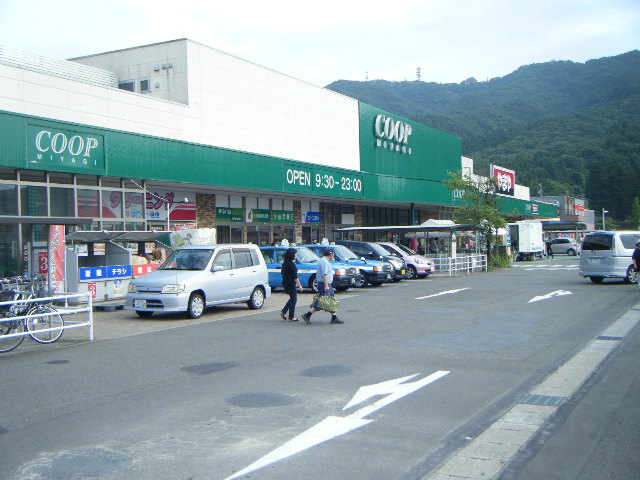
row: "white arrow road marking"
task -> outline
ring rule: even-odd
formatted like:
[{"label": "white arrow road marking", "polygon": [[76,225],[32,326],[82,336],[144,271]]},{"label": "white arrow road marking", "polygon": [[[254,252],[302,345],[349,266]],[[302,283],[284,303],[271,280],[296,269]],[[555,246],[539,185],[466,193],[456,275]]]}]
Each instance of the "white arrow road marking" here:
[{"label": "white arrow road marking", "polygon": [[274,450],[242,470],[224,479],[229,480],[234,479],[286,458],[331,439],[347,433],[375,421],[363,418],[389,404],[447,375],[449,371],[438,371],[417,382],[401,383],[415,377],[420,374],[412,375],[371,385],[361,387],[343,410],[347,409],[377,395],[388,394],[387,396],[367,406],[360,409],[345,417],[329,416],[314,426]]},{"label": "white arrow road marking", "polygon": [[455,293],[469,289],[468,286],[467,288],[457,289],[453,290],[445,291],[431,295],[420,297],[415,298],[415,300],[420,300],[439,296],[449,294]]},{"label": "white arrow road marking", "polygon": [[558,290],[542,296],[537,296],[531,299],[528,303],[531,303],[552,298],[553,297],[559,296],[570,295],[573,293],[572,292],[563,290]]}]

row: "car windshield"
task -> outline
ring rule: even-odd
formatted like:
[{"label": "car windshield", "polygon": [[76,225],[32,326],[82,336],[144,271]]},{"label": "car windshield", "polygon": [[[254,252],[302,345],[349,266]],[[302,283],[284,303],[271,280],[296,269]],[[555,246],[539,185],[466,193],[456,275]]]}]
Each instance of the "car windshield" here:
[{"label": "car windshield", "polygon": [[387,251],[387,254],[398,256],[398,253],[392,246],[383,244],[384,245],[379,245]]},{"label": "car windshield", "polygon": [[213,253],[213,250],[201,249],[180,249],[171,254],[167,260],[157,269],[162,270],[203,270],[206,268]]},{"label": "car windshield", "polygon": [[308,248],[304,247],[297,247],[297,258],[300,263],[316,263],[321,259]]},{"label": "car windshield", "polygon": [[354,260],[360,258],[348,248],[344,246],[337,245],[334,246],[335,254],[336,259],[342,261]]},{"label": "car windshield", "polygon": [[[370,243],[367,245],[370,245],[375,252],[379,255],[383,256],[387,256],[390,254],[383,247],[378,244],[374,243]],[[397,257],[397,253],[393,253],[396,255]]]},{"label": "car windshield", "polygon": [[417,252],[405,246],[400,244],[396,244],[397,247],[408,255],[417,255]]}]

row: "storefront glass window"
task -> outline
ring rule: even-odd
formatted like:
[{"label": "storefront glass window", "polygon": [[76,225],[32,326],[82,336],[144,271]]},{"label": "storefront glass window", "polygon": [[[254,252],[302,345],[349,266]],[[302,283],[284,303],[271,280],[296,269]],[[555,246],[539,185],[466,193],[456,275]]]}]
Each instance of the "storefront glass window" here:
[{"label": "storefront glass window", "polygon": [[74,190],[70,188],[50,187],[51,211],[51,216],[68,217],[75,217]]},{"label": "storefront glass window", "polygon": [[89,218],[95,218],[99,216],[98,201],[98,191],[86,189],[78,189],[77,192],[78,217]]},{"label": "storefront glass window", "polygon": [[142,222],[126,222],[125,230],[130,231],[144,231],[145,229],[145,224]]},{"label": "storefront glass window", "polygon": [[48,216],[47,201],[47,187],[24,185],[20,187],[21,197],[21,214],[24,216]]},{"label": "storefront glass window", "polygon": [[0,215],[18,215],[17,200],[17,187],[13,185],[0,185]]},{"label": "storefront glass window", "polygon": [[102,216],[104,219],[117,218],[122,218],[123,214],[123,191],[112,191],[102,190]]},{"label": "storefront glass window", "polygon": [[130,218],[142,220],[144,219],[144,193],[125,192],[125,202],[124,206],[125,210],[125,217]]},{"label": "storefront glass window", "polygon": [[19,261],[19,253],[20,251],[18,241],[18,225],[0,224],[0,276],[14,276],[20,273],[18,269]]},{"label": "storefront glass window", "polygon": [[103,226],[102,229],[106,231],[123,231],[124,227],[123,223],[119,222],[103,222]]}]

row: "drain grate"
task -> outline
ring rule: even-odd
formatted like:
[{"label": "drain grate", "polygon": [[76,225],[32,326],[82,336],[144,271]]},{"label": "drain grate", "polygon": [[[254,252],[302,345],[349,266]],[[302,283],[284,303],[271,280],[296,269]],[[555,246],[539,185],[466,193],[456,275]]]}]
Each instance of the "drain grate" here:
[{"label": "drain grate", "polygon": [[597,340],[607,340],[618,341],[623,339],[625,337],[617,336],[599,336],[598,335]]},{"label": "drain grate", "polygon": [[545,406],[554,406],[558,407],[562,405],[567,399],[567,397],[557,396],[540,395],[532,394],[528,394],[518,403],[523,404]]}]

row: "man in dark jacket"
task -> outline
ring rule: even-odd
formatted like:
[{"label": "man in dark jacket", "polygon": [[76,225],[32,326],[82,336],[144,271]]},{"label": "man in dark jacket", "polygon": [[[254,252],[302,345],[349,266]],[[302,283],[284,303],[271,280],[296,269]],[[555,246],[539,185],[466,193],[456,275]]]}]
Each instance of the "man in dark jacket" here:
[{"label": "man in dark jacket", "polygon": [[289,296],[289,299],[281,311],[281,316],[283,320],[287,320],[287,311],[288,313],[288,321],[295,322],[299,320],[295,317],[295,309],[297,301],[297,289],[302,293],[303,289],[297,274],[297,267],[295,261],[297,250],[294,248],[289,248],[284,255],[281,271],[283,283],[283,288]]}]

